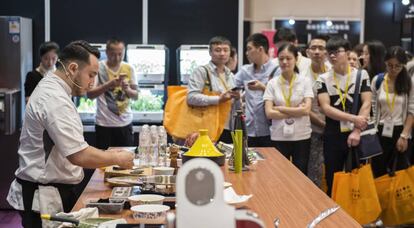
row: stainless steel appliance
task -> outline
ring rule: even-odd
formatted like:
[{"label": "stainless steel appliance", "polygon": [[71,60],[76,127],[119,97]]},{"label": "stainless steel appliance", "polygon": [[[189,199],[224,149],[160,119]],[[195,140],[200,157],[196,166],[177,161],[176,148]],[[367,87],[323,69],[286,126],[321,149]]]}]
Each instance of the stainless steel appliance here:
[{"label": "stainless steel appliance", "polygon": [[31,19],[15,16],[0,16],[0,147],[0,151],[2,158],[0,162],[0,209],[11,208],[6,201],[6,198],[9,188],[11,182],[14,178],[14,172],[18,166],[18,156],[17,154],[21,125],[24,114],[24,110],[25,104],[23,88],[25,77],[28,71],[32,70],[33,66],[32,57],[33,59],[32,46],[32,23]]},{"label": "stainless steel appliance", "polygon": [[17,89],[10,89],[0,88],[0,132],[6,135],[11,135],[15,133],[17,128],[20,124],[20,120],[18,115],[19,111],[19,107],[20,91]]}]

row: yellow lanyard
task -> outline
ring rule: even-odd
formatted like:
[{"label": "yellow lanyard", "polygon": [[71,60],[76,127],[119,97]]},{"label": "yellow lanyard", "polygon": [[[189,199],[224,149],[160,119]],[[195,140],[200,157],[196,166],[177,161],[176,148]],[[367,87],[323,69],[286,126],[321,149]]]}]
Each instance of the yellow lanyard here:
[{"label": "yellow lanyard", "polygon": [[289,87],[289,94],[290,95],[286,96],[284,89],[285,80],[282,75],[279,76],[280,80],[279,80],[281,87],[282,94],[285,101],[287,107],[290,107],[291,105],[291,100],[293,84],[296,78],[296,74],[294,74],[290,82]]},{"label": "yellow lanyard", "polygon": [[226,91],[229,90],[229,89],[226,82],[224,80],[221,76],[222,75],[226,76],[224,75],[226,74],[219,74],[218,72],[218,78],[220,79],[221,83],[224,87]]},{"label": "yellow lanyard", "polygon": [[391,113],[393,112],[395,103],[396,95],[395,91],[394,90],[393,100],[392,98],[392,103],[390,103],[389,94],[388,79],[389,81],[388,74],[386,74],[384,78],[385,78],[384,82],[385,86],[386,98],[387,104],[390,109]]},{"label": "yellow lanyard", "polygon": [[[315,81],[318,77],[320,75],[316,73],[315,74],[312,68],[312,66],[310,66],[310,70],[312,75]],[[326,68],[324,64],[322,70],[321,74],[322,73],[325,73],[326,72]]]},{"label": "yellow lanyard", "polygon": [[[345,87],[345,93],[343,94],[340,88],[338,80],[336,76],[336,72],[334,70],[333,73],[333,77],[335,81],[337,88],[336,87],[338,94],[339,94],[343,109],[344,113],[346,110],[346,101],[348,94],[348,90],[350,78],[350,66],[348,66],[348,70],[347,79]],[[355,92],[357,92],[356,90]]]}]

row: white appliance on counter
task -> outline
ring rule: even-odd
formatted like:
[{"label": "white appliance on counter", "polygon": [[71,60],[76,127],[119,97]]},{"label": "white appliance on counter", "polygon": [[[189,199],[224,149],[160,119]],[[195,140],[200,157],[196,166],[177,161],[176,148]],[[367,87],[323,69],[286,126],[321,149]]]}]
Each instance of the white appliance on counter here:
[{"label": "white appliance on counter", "polygon": [[180,61],[177,61],[177,74],[180,78],[180,84],[187,85],[189,77],[195,69],[199,66],[208,64],[211,58],[209,52],[209,45],[181,45],[177,50],[177,59]]},{"label": "white appliance on counter", "polygon": [[138,100],[134,101],[131,101],[131,108],[133,112],[133,123],[161,123],[163,119],[163,109],[164,105],[167,80],[168,64],[168,48],[164,45],[154,45],[132,44],[128,44],[126,54],[127,62],[133,66],[137,77],[139,93]]}]

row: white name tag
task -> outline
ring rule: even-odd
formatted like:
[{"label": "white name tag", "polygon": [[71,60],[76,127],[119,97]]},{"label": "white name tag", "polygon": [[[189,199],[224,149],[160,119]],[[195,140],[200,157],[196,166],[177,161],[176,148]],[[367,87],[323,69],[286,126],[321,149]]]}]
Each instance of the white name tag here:
[{"label": "white name tag", "polygon": [[284,124],[283,131],[283,135],[286,137],[292,137],[294,134],[294,127],[295,123],[294,119],[290,118],[289,119],[285,119]]},{"label": "white name tag", "polygon": [[394,123],[393,122],[391,118],[386,118],[388,119],[384,120],[384,123],[382,132],[382,136],[392,138],[393,134]]},{"label": "white name tag", "polygon": [[345,132],[351,132],[349,131],[353,130],[353,123],[349,121],[340,121],[340,130],[343,134]]}]

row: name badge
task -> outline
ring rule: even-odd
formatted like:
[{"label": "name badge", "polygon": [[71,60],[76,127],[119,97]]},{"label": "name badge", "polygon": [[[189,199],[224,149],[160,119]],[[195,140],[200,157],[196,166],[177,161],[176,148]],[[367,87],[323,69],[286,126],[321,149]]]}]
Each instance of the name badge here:
[{"label": "name badge", "polygon": [[294,130],[295,120],[291,118],[287,119],[285,119],[284,124],[283,131],[283,135],[286,137],[292,137],[294,134]]},{"label": "name badge", "polygon": [[353,130],[353,123],[349,121],[340,121],[340,130],[342,133],[349,132],[352,130]]},{"label": "name badge", "polygon": [[383,125],[382,136],[392,138],[393,134],[394,123],[393,122],[392,118],[386,118],[384,121]]}]

